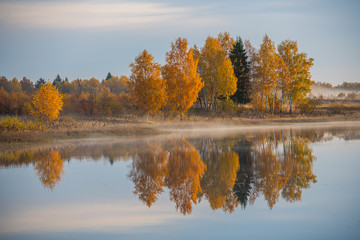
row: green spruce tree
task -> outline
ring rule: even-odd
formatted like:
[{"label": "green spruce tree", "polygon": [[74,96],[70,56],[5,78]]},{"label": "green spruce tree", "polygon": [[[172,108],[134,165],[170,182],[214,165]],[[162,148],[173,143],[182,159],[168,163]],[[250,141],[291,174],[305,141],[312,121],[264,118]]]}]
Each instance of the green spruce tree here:
[{"label": "green spruce tree", "polygon": [[62,80],[59,74],[58,74],[54,80],[53,83],[54,86],[57,86],[61,84],[62,82]]},{"label": "green spruce tree", "polygon": [[110,80],[108,79],[112,78],[112,76],[110,72],[107,74],[107,76],[105,80]]},{"label": "green spruce tree", "polygon": [[248,58],[246,52],[242,39],[238,36],[237,39],[231,51],[230,52],[229,56],[233,66],[235,77],[236,75],[237,81],[237,90],[233,96],[232,95],[232,99],[238,103],[240,103],[244,104],[250,102],[250,90],[251,86],[249,76],[249,69],[247,59]]},{"label": "green spruce tree", "polygon": [[45,83],[45,80],[42,78],[41,78],[38,80],[37,81],[35,85],[35,88],[38,89]]}]

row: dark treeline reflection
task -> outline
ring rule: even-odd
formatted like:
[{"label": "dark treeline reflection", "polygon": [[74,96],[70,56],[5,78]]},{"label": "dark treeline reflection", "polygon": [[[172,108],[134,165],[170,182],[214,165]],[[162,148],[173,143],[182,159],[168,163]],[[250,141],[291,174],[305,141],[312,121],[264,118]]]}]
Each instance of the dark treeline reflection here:
[{"label": "dark treeline reflection", "polygon": [[82,145],[53,148],[40,148],[24,151],[16,151],[0,153],[0,167],[14,167],[24,165],[33,165],[36,174],[45,188],[53,190],[64,174],[64,161],[85,160],[99,161],[104,159],[112,164],[117,161],[131,161],[131,169],[127,177],[134,183],[134,194],[145,204],[150,208],[164,191],[168,189],[170,198],[177,210],[183,214],[190,214],[194,208],[202,199],[206,199],[213,210],[219,209],[231,213],[238,207],[244,208],[254,203],[259,196],[263,196],[271,210],[281,197],[289,202],[301,201],[302,191],[310,187],[312,183],[316,183],[316,177],[313,172],[313,165],[316,159],[309,144],[313,142],[330,141],[334,136],[347,140],[360,139],[360,131],[352,129],[333,129],[329,130],[319,129],[294,130],[289,129],[280,131],[255,132],[247,134],[233,135],[224,138],[214,137],[190,138],[180,138],[160,140],[150,139],[127,142],[114,142],[105,144]]}]

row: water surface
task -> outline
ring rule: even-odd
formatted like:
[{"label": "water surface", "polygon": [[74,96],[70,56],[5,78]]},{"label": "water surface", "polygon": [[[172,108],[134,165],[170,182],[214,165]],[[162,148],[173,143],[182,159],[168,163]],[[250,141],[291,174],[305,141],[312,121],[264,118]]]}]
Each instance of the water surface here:
[{"label": "water surface", "polygon": [[75,141],[60,141],[53,145],[25,147],[0,153],[0,239],[213,239],[242,238],[265,239],[359,239],[360,235],[360,176],[360,126],[343,126],[328,128],[297,128],[287,127],[253,131],[230,131],[219,133],[213,131],[140,138],[110,138]]}]

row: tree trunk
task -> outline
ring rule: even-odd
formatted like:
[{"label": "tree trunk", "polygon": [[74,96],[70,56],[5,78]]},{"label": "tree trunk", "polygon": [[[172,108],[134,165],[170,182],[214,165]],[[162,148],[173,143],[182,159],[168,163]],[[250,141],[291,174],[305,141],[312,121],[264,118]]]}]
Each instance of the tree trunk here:
[{"label": "tree trunk", "polygon": [[265,113],[267,111],[268,101],[268,96],[266,96],[265,109]]},{"label": "tree trunk", "polygon": [[292,113],[292,98],[290,97],[289,101],[290,109],[289,108],[289,113]]},{"label": "tree trunk", "polygon": [[281,95],[282,93],[281,98],[281,106],[280,113],[282,113],[283,107],[283,91],[281,91]]},{"label": "tree trunk", "polygon": [[276,97],[275,91],[274,89],[273,97],[273,101],[272,114],[274,114],[275,105],[275,101]]},{"label": "tree trunk", "polygon": [[214,85],[212,97],[212,105],[216,111],[216,91],[217,87],[216,82],[217,84],[216,80],[216,78],[214,81]]}]

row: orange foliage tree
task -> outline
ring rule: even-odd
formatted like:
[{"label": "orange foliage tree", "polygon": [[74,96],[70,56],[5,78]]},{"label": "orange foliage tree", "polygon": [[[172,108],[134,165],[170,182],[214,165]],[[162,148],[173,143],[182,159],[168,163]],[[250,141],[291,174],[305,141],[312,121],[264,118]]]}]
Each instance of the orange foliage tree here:
[{"label": "orange foliage tree", "polygon": [[168,101],[167,102],[168,106],[174,111],[179,112],[181,117],[193,104],[197,100],[199,92],[203,86],[201,79],[197,71],[198,60],[195,60],[193,56],[193,50],[191,47],[188,51],[188,41],[184,38],[178,38],[175,43],[171,43],[171,51],[166,53],[166,64],[162,70],[162,74],[166,82],[167,86]]},{"label": "orange foliage tree", "polygon": [[34,94],[32,102],[34,106],[34,110],[33,114],[37,117],[37,119],[49,122],[49,121],[56,120],[58,117],[59,113],[62,108],[63,104],[62,96],[59,92],[57,88],[50,83],[49,82],[44,84],[43,84],[39,90]]},{"label": "orange foliage tree", "polygon": [[135,62],[130,64],[132,72],[130,79],[130,94],[134,100],[134,104],[145,112],[146,112],[146,118],[148,121],[148,115],[156,112],[163,106],[165,102],[166,90],[166,86],[164,81],[161,77],[161,69],[159,64],[154,61],[153,56],[145,50],[135,59]]}]

